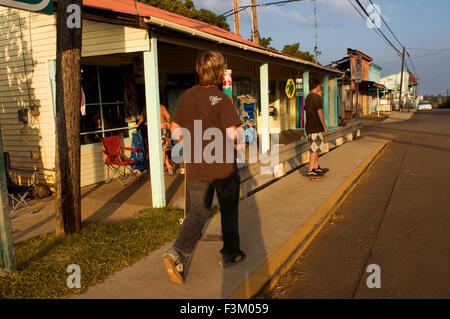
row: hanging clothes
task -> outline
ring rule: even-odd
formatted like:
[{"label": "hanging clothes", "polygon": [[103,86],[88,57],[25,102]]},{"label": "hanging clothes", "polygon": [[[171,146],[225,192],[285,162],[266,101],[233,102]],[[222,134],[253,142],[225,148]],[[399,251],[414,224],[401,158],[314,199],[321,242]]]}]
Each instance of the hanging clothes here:
[{"label": "hanging clothes", "polygon": [[124,66],[123,79],[124,101],[125,119],[127,123],[134,122],[138,119],[139,111],[136,85],[133,70],[133,65],[132,64]]}]

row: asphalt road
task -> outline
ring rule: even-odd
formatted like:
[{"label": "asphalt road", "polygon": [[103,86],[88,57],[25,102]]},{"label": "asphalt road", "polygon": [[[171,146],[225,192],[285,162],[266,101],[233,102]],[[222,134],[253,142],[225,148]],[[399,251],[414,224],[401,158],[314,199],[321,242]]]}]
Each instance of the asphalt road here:
[{"label": "asphalt road", "polygon": [[[331,221],[326,225],[291,269],[268,297],[273,298],[450,298],[450,110],[435,110],[431,112],[416,113],[412,119],[400,122],[380,123],[364,127],[361,134],[391,139],[392,142],[345,201]],[[368,288],[367,281],[373,282],[374,271],[367,272],[367,266],[376,263],[380,268],[380,288]]]}]

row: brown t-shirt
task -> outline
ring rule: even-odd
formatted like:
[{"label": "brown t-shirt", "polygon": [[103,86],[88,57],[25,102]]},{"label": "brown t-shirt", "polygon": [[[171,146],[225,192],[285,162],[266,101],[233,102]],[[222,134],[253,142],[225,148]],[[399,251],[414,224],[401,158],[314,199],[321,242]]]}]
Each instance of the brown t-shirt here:
[{"label": "brown t-shirt", "polygon": [[[234,126],[240,126],[241,122],[236,109],[228,96],[216,87],[209,87],[207,88],[196,85],[182,94],[178,102],[173,119],[175,123],[186,129],[190,132],[190,137],[183,136],[183,148],[187,150],[187,146],[190,142],[190,163],[186,164],[188,180],[204,180],[221,179],[229,177],[237,173],[237,167],[235,161],[227,163],[226,136],[226,128]],[[221,134],[221,143],[213,143],[217,138],[214,133],[214,130],[208,130],[211,134],[210,140],[203,140],[205,131],[211,128],[217,128]],[[204,153],[213,155],[220,154],[212,145],[221,146],[221,150],[223,155],[219,158],[213,158],[211,164],[205,161]],[[195,144],[196,140],[199,146],[202,139],[201,154],[197,152],[197,156],[194,155],[196,149]],[[201,120],[201,129],[194,130],[194,124],[196,120]],[[211,162],[211,158],[206,160]],[[209,148],[205,149],[211,143]]]},{"label": "brown t-shirt", "polygon": [[306,134],[310,134],[322,132],[324,131],[324,129],[317,112],[318,110],[323,108],[321,96],[315,93],[309,93],[305,101],[306,121],[305,130],[306,128]]}]

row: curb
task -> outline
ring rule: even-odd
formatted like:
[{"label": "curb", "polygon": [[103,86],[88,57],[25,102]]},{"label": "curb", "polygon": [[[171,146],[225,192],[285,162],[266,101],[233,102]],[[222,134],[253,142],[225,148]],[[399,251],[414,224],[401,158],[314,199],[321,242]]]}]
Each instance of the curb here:
[{"label": "curb", "polygon": [[281,278],[292,266],[334,213],[353,190],[364,175],[372,166],[379,157],[390,141],[385,140],[381,140],[382,144],[377,147],[328,198],[291,236],[284,244],[280,247],[237,289],[232,294],[228,299],[240,299],[263,298],[264,294],[272,290]]}]

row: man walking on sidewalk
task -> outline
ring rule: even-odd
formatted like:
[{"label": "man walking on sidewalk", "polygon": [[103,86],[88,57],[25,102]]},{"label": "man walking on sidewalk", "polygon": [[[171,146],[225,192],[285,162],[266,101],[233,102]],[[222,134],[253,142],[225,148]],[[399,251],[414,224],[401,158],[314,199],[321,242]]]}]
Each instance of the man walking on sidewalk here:
[{"label": "man walking on sidewalk", "polygon": [[319,154],[324,150],[324,138],[322,133],[327,134],[328,132],[324,119],[322,99],[322,92],[320,83],[317,79],[313,78],[309,81],[310,93],[305,100],[306,122],[305,129],[310,145],[310,151],[309,166],[307,176],[313,177],[322,175],[325,170],[318,165]]},{"label": "man walking on sidewalk", "polygon": [[[186,264],[201,236],[203,228],[208,218],[214,194],[216,190],[220,207],[223,242],[221,266],[226,267],[231,266],[245,259],[245,253],[240,250],[238,219],[239,193],[240,179],[236,165],[234,161],[233,149],[234,143],[240,130],[241,122],[236,110],[228,96],[217,87],[222,81],[226,66],[224,57],[219,52],[205,52],[197,58],[196,69],[201,83],[188,90],[180,97],[173,119],[171,131],[175,133],[177,129],[181,129],[181,141],[184,155],[191,158],[185,158],[186,168],[186,216],[179,233],[172,247],[164,254],[163,259],[169,278],[176,284],[183,284],[185,280],[184,271]],[[221,134],[214,134],[215,139],[221,139],[221,146],[214,149],[214,160],[207,159],[203,151],[209,142],[202,139],[206,130],[212,130]],[[231,144],[231,153],[225,146]],[[202,148],[198,149],[196,143],[201,143]]]}]

